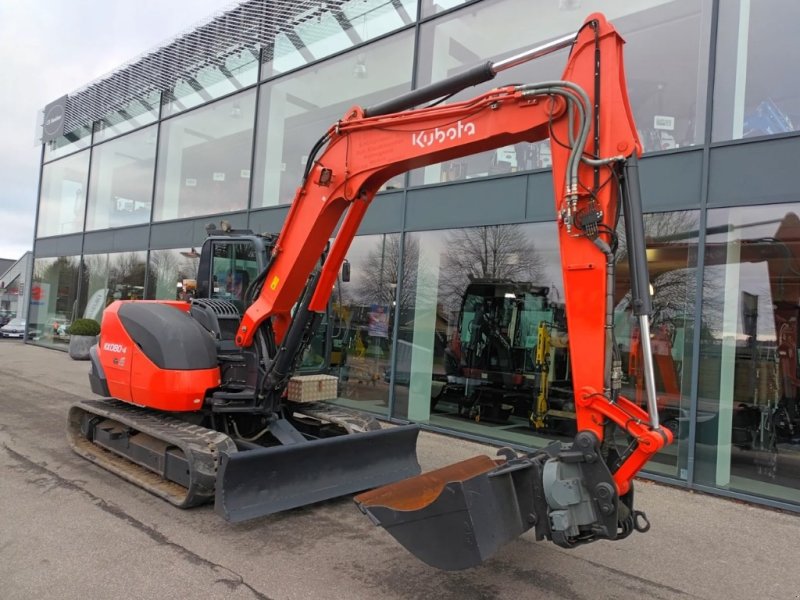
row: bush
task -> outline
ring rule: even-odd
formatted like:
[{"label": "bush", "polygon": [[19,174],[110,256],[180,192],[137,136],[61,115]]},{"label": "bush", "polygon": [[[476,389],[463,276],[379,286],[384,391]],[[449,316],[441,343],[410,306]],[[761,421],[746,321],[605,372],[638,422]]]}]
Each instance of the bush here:
[{"label": "bush", "polygon": [[66,330],[69,335],[84,336],[95,336],[100,334],[100,325],[95,319],[77,319]]}]

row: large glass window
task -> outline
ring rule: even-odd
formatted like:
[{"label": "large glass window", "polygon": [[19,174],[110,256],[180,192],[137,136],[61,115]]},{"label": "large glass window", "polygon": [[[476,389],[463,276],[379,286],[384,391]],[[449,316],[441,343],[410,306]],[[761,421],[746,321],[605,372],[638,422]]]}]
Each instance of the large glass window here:
[{"label": "large glass window", "polygon": [[[260,96],[258,139],[256,150],[256,179],[254,183],[254,208],[291,202],[296,189],[300,184],[309,153],[317,140],[355,103],[368,106],[410,90],[414,32],[410,31],[379,42],[369,47],[346,54],[292,76],[265,85]],[[386,185],[397,188],[402,185],[402,177],[396,177]]]},{"label": "large glass window", "polygon": [[0,323],[7,320],[24,314],[24,307],[22,306],[23,296],[25,286],[24,283],[25,272],[13,268],[7,272],[2,276],[6,279],[0,282]]},{"label": "large glass window", "polygon": [[143,130],[97,146],[93,149],[86,226],[87,230],[124,226],[147,222],[150,218],[156,150],[157,127],[153,126]]},{"label": "large glass window", "polygon": [[50,161],[86,148],[91,144],[91,140],[92,128],[88,125],[84,125],[62,136],[48,142],[45,145],[44,162]]},{"label": "large glass window", "polygon": [[156,250],[150,251],[148,279],[146,293],[146,298],[152,300],[187,300],[192,296],[197,285],[197,279],[200,253],[193,248],[179,249]]},{"label": "large glass window", "polygon": [[[645,215],[645,230],[650,281],[652,310],[650,322],[650,337],[660,422],[673,432],[674,443],[656,456],[646,467],[648,471],[685,480],[688,475],[688,439],[690,426],[691,386],[696,290],[699,211],[679,211]],[[643,353],[638,318],[634,317],[631,304],[629,271],[627,258],[623,250],[616,267],[615,296],[615,340],[621,356],[623,372],[623,395],[646,409],[646,398]],[[624,248],[624,233],[622,225],[618,229],[620,244]]]},{"label": "large glass window", "polygon": [[[399,280],[402,276],[400,262],[401,234],[382,234],[356,237],[348,251],[347,258],[350,265],[350,281],[338,282],[331,299],[331,316],[326,326],[330,328],[331,346],[329,369],[340,378],[340,403],[380,414],[388,413],[389,389],[393,327],[398,314],[395,299]],[[313,362],[306,356],[306,364]]]},{"label": "large glass window", "polygon": [[800,378],[798,356],[798,326],[800,311],[800,204],[709,210],[706,242],[700,354],[698,421],[696,455],[696,482],[708,485],[796,503],[800,500]]},{"label": "large glass window", "polygon": [[[621,0],[591,0],[582,2],[579,10],[575,10],[572,2],[531,2],[527,0],[494,0],[469,6],[424,24],[421,30],[417,87],[439,81],[487,60],[503,59],[557,37],[577,31],[587,15],[594,11],[603,12],[626,39],[625,61],[630,100],[645,151],[664,150],[701,143],[704,131],[703,118],[708,52],[710,2],[706,0],[654,0],[632,3]],[[412,174],[412,184],[433,183],[551,166],[549,144],[537,143],[515,145],[428,167]],[[569,55],[564,50],[499,74],[495,80],[457,94],[451,100],[464,100],[492,87],[511,83],[544,81],[560,78]],[[501,31],[503,35],[486,35],[486,31]],[[535,18],[519,18],[531,14],[535,5]]]},{"label": "large glass window", "polygon": [[80,265],[80,256],[69,256],[54,258],[42,258],[34,260],[34,269],[27,326],[29,338],[38,344],[64,348],[63,344],[69,340],[65,329],[77,314],[77,300]]},{"label": "large glass window", "polygon": [[421,18],[425,18],[456,7],[464,4],[471,0],[423,0],[421,8]]},{"label": "large glass window", "polygon": [[115,300],[135,300],[144,298],[144,288],[146,257],[146,252],[142,251],[87,255],[83,256],[83,279],[79,305],[81,317],[101,321],[103,309]]},{"label": "large glass window", "polygon": [[304,66],[310,63],[399,29],[414,22],[416,18],[418,0],[348,0],[328,10],[321,4],[308,9],[295,18],[295,25],[278,33],[275,37],[273,46],[267,50],[262,69],[262,78],[270,78]]},{"label": "large glass window", "polygon": [[[406,234],[404,246],[404,273],[400,302],[394,386],[394,416],[525,445],[540,446],[553,435],[574,433],[574,407],[571,400],[563,290],[555,224],[549,223],[482,227]],[[538,397],[536,372],[550,375],[542,399],[547,405],[547,421],[534,426],[531,419]],[[536,345],[550,344],[552,351],[536,364]]]},{"label": "large glass window", "polygon": [[800,59],[800,42],[796,33],[797,24],[800,19],[800,4],[792,0],[773,0],[767,3],[748,0],[730,0],[720,3],[714,94],[713,139],[717,141],[777,134],[798,130],[800,126],[800,81],[795,77],[786,77],[786,65],[796,65]]},{"label": "large glass window", "polygon": [[[394,416],[526,446],[541,447],[553,439],[570,439],[576,432],[569,335],[555,223],[537,223],[406,234],[400,306],[395,312],[399,322],[394,374]],[[676,442],[649,463],[648,470],[675,477],[686,478],[691,374],[691,350],[698,212],[648,214],[646,226],[654,296],[653,339],[660,418],[675,432]],[[631,315],[627,261],[620,251],[616,270],[615,335],[623,366],[623,396],[646,407],[639,332]],[[614,440],[622,448],[627,442],[619,432]]]},{"label": "large glass window", "polygon": [[216,99],[256,83],[258,78],[259,50],[254,46],[230,50],[215,58],[211,58],[194,73],[178,80],[170,91],[164,93],[163,116],[173,115]]},{"label": "large glass window", "polygon": [[43,166],[37,229],[37,237],[45,237],[79,232],[83,229],[89,161],[89,151],[87,150]]},{"label": "large glass window", "polygon": [[145,97],[129,101],[122,107],[108,113],[94,124],[94,143],[101,142],[142,127],[158,120],[161,97],[160,92],[152,92]]},{"label": "large glass window", "polygon": [[159,146],[154,214],[154,221],[177,219],[246,209],[249,189],[255,103],[255,90],[251,90],[180,116],[162,122]]}]

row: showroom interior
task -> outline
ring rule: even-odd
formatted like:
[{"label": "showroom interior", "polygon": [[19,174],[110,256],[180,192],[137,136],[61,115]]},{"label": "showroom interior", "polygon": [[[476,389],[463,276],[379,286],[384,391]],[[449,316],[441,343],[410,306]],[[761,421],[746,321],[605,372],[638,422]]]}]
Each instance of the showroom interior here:
[{"label": "showroom interior", "polygon": [[[306,0],[270,3],[246,0],[42,109],[42,162],[28,314],[28,343],[65,350],[68,324],[78,318],[101,319],[103,308],[115,300],[174,300],[187,297],[198,277],[199,255],[210,222],[270,234],[279,232],[315,141],[354,105],[369,106],[457,73],[486,60],[500,60],[577,30],[588,14],[601,10],[626,38],[625,61],[630,99],[644,150],[640,167],[653,305],[651,332],[661,421],[675,433],[675,441],[646,466],[646,478],[795,511],[800,510],[800,360],[798,354],[800,303],[800,203],[794,183],[800,140],[800,83],[779,68],[800,58],[800,6],[789,0],[762,3],[749,0],[470,0]],[[305,359],[305,371],[322,371],[339,377],[339,402],[399,422],[418,422],[433,430],[522,449],[573,437],[569,346],[547,140],[502,148],[414,170],[389,180],[376,197],[347,255],[350,280],[336,282],[324,327]],[[623,355],[624,395],[641,403],[644,391],[639,334],[623,275],[615,291],[615,341]],[[447,102],[467,99],[498,85],[559,79],[568,54],[564,49],[452,96]],[[54,111],[62,116],[55,131],[47,126]]]}]

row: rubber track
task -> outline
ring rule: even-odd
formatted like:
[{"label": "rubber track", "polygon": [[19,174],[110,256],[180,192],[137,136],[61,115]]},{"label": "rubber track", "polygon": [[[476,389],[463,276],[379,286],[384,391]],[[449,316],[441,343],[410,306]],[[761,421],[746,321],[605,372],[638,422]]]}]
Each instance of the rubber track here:
[{"label": "rubber track", "polygon": [[[181,508],[196,506],[213,500],[220,452],[233,453],[237,451],[234,441],[224,433],[188,423],[159,411],[134,406],[117,400],[84,400],[73,405],[69,410],[68,439],[72,448],[77,454]],[[177,483],[168,480],[156,473],[88,440],[81,431],[82,414],[88,414],[113,421],[163,441],[180,449],[190,465],[190,484],[188,489]],[[313,418],[340,426],[350,434],[381,429],[380,423],[373,417],[352,409],[336,406],[322,402],[287,403],[287,409]]]},{"label": "rubber track", "polygon": [[[217,469],[220,461],[220,452],[231,454],[237,451],[232,439],[223,433],[188,423],[158,411],[137,407],[114,399],[108,400],[87,400],[76,403],[69,409],[68,426],[68,439],[74,451],[83,457],[181,508],[191,507],[213,500]],[[87,413],[102,418],[111,420],[163,441],[180,449],[189,463],[190,481],[188,489],[176,483],[166,480],[162,476],[86,439],[81,430],[82,415]]]}]

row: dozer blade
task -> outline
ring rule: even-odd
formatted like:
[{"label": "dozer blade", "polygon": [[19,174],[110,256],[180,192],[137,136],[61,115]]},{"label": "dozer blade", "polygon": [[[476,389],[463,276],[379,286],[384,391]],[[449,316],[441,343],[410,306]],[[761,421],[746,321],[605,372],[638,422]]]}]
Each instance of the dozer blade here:
[{"label": "dozer blade", "polygon": [[429,565],[444,570],[458,570],[477,566],[503,545],[522,534],[535,524],[536,518],[520,508],[533,506],[533,487],[531,479],[535,471],[528,462],[522,468],[509,466],[501,459],[496,460],[486,456],[478,456],[450,466],[358,495],[354,499],[360,509],[372,519],[374,523],[383,527],[412,554]]},{"label": "dozer blade", "polygon": [[416,442],[420,426],[409,425],[272,447],[241,451],[222,455],[221,466],[217,475],[215,499],[215,511],[230,522],[238,522],[354,493],[417,475],[421,471],[416,456]]}]

